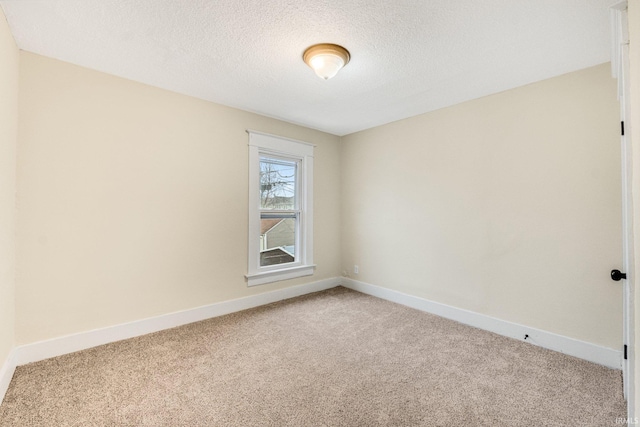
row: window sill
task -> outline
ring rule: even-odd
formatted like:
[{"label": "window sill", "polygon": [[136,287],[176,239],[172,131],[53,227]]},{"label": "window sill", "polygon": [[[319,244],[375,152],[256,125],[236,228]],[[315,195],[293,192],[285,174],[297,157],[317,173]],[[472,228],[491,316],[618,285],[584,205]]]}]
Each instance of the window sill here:
[{"label": "window sill", "polygon": [[287,268],[271,271],[245,275],[249,286],[254,286],[289,279],[305,276],[313,275],[315,269],[315,265],[304,265],[295,267]]}]

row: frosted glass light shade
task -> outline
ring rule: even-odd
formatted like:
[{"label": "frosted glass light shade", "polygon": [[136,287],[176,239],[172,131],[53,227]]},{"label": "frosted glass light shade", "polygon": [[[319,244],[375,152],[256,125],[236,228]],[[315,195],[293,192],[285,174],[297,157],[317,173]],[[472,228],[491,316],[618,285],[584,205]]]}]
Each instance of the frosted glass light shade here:
[{"label": "frosted glass light shade", "polygon": [[315,72],[322,79],[326,80],[335,76],[341,68],[345,66],[350,61],[350,54],[346,49],[338,45],[332,44],[318,44],[308,48],[303,55],[303,59]]}]

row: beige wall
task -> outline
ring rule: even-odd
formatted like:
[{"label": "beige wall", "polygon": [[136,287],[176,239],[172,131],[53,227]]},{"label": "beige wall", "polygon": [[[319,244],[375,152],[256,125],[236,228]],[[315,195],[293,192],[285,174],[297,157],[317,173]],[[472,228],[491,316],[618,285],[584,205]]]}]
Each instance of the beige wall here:
[{"label": "beige wall", "polygon": [[[609,63],[343,137],[342,149],[342,237],[343,267],[354,279],[619,350],[622,343],[622,288],[608,278],[610,269],[621,267],[621,215],[619,119],[615,80],[611,78]],[[359,265],[359,275],[353,275],[353,264]]]},{"label": "beige wall", "polygon": [[18,112],[18,81],[19,53],[9,29],[2,9],[0,9],[0,368],[3,366],[14,344],[14,332],[15,252],[15,202],[16,180],[16,155]]},{"label": "beige wall", "polygon": [[[19,209],[18,239],[17,340],[21,344],[112,325],[340,275],[339,206],[339,137],[136,83],[22,51],[20,73],[21,94],[19,112],[18,187]],[[248,128],[315,143],[315,260],[318,265],[315,276],[249,288],[243,278],[247,268]]]}]

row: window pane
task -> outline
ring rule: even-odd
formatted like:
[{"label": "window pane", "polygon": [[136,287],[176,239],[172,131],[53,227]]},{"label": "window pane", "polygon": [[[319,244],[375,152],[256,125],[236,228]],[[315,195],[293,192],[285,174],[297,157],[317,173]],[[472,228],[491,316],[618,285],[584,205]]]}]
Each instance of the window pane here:
[{"label": "window pane", "polygon": [[288,161],[264,157],[260,157],[260,193],[261,209],[271,209],[284,210],[295,209],[296,205],[295,194],[296,196],[296,183],[297,163],[294,161]]},{"label": "window pane", "polygon": [[297,219],[295,215],[282,215],[276,216],[262,215],[261,220],[260,249],[260,266],[265,266],[295,262],[296,225]]}]

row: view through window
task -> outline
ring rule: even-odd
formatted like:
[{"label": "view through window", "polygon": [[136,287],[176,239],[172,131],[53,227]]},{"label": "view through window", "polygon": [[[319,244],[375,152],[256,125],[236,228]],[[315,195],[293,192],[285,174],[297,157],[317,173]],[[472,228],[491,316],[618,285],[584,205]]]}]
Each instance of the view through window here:
[{"label": "view through window", "polygon": [[294,160],[288,160],[271,156],[260,156],[260,266],[265,266],[295,262],[297,258],[296,253],[296,240],[298,233],[299,215],[297,195],[298,169],[298,162]]}]

